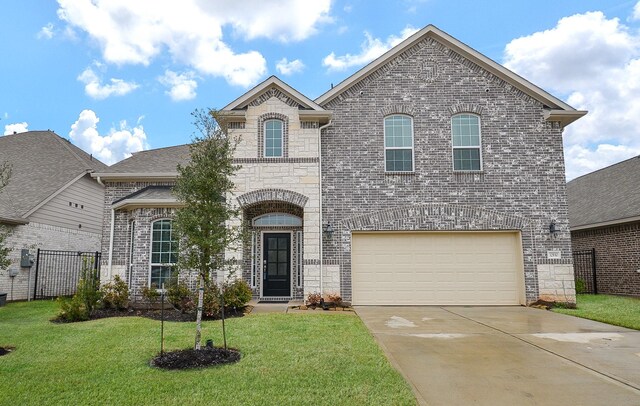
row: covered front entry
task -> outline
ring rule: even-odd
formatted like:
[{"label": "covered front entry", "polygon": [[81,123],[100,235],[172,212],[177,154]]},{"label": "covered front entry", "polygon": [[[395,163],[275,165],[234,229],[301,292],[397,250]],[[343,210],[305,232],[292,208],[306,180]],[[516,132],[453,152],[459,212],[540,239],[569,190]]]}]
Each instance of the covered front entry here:
[{"label": "covered front entry", "polygon": [[263,233],[263,267],[262,271],[263,283],[262,297],[286,297],[291,296],[291,233]]},{"label": "covered front entry", "polygon": [[515,305],[524,303],[523,263],[520,232],[514,231],[504,232],[500,231],[405,232],[353,232],[352,237],[352,276],[353,304],[358,305]]}]

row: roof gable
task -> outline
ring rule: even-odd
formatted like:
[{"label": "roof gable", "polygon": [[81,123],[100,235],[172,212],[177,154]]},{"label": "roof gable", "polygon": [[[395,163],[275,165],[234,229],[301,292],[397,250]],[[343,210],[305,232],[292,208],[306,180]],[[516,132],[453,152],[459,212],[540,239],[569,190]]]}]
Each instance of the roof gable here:
[{"label": "roof gable", "polygon": [[640,177],[640,156],[635,157],[574,179],[567,184],[567,196],[569,211],[569,221],[572,230],[626,222],[640,219],[640,189],[637,182]]},{"label": "roof gable", "polygon": [[290,105],[304,110],[325,111],[322,107],[293,88],[275,76],[271,76],[235,100],[230,103],[221,110],[222,112],[234,110],[241,110],[245,109],[250,105],[258,105],[265,101],[271,97],[276,97]]},{"label": "roof gable", "polygon": [[428,25],[388,51],[316,99],[316,103],[325,106],[329,103],[388,63],[426,38],[430,38],[451,49],[470,61],[503,80],[512,86],[540,102],[548,108],[546,115],[547,120],[559,121],[566,125],[586,114],[586,111],[579,111],[523,78],[432,25]]},{"label": "roof gable", "polygon": [[31,131],[0,137],[0,162],[7,162],[11,165],[12,171],[9,183],[0,193],[0,218],[22,222],[26,222],[25,218],[37,207],[41,205],[64,188],[87,173],[98,170],[105,170],[107,166],[93,157],[51,131]]}]

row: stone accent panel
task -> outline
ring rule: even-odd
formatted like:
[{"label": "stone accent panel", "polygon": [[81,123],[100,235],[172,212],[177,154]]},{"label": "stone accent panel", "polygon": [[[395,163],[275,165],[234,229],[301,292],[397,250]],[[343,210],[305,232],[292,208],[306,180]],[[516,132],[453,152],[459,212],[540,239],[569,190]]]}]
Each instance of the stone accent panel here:
[{"label": "stone accent panel", "polygon": [[572,265],[547,264],[545,265],[538,265],[537,269],[539,280],[539,299],[550,302],[576,303],[575,290],[573,267]]},{"label": "stone accent panel", "polygon": [[299,193],[293,191],[282,189],[277,189],[262,189],[249,192],[237,197],[238,202],[242,208],[263,202],[276,201],[286,202],[299,207],[304,207],[309,199],[305,196]]},{"label": "stone accent panel", "polygon": [[640,296],[640,222],[636,222],[594,229],[580,230],[571,232],[572,240],[572,247],[574,251],[590,250],[595,248],[596,254],[596,268],[598,292],[611,294]]}]

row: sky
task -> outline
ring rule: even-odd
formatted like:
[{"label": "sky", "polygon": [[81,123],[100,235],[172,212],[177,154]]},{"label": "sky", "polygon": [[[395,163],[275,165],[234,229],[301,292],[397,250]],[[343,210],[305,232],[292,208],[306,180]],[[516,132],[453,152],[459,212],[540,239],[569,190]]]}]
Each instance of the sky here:
[{"label": "sky", "polygon": [[0,66],[0,136],[30,130],[51,130],[110,165],[140,150],[189,143],[194,131],[191,113],[196,109],[221,108],[273,74],[313,100],[414,32],[430,23],[580,110],[589,110],[588,115],[564,129],[565,160],[568,180],[640,154],[640,1],[592,0],[547,0],[527,1],[485,0],[184,0],[28,0],[2,2],[0,49],[4,61]]}]

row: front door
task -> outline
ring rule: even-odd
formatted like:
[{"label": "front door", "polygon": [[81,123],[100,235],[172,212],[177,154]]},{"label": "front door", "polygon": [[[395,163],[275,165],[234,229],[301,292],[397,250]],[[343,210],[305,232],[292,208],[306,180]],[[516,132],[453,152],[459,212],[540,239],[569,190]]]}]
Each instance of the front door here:
[{"label": "front door", "polygon": [[291,294],[291,234],[287,233],[265,233],[263,244],[263,296],[280,297],[289,297]]}]

